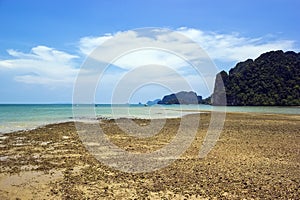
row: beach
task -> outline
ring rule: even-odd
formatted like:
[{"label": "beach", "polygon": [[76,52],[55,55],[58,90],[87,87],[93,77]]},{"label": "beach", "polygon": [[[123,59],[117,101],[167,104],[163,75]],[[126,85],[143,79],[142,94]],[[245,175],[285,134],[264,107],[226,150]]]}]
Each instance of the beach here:
[{"label": "beach", "polygon": [[[208,128],[210,120],[210,113],[202,113],[182,116],[190,120],[200,117],[200,124],[195,137],[191,145],[183,155],[168,166],[152,172],[138,173],[126,173],[110,167],[100,162],[89,153],[78,136],[74,122],[69,122],[47,125],[31,130],[19,131],[0,135],[0,199],[141,199],[299,199],[300,189],[300,115],[249,113],[227,113],[225,124],[219,139],[209,154],[204,158],[199,158],[199,152]],[[175,135],[181,118],[167,119],[164,128],[157,134],[152,137],[144,138],[138,138],[125,134],[116,124],[114,120],[101,120],[100,125],[105,132],[107,137],[115,144],[126,151],[138,153],[145,153],[157,150],[168,144]],[[146,126],[150,120],[140,119],[134,119],[139,126]]]}]

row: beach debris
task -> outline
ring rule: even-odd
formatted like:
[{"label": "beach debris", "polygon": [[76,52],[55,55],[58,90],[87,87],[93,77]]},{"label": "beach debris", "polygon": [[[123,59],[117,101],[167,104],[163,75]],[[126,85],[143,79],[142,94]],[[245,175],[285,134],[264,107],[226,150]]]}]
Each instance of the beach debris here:
[{"label": "beach debris", "polygon": [[0,136],[0,140],[4,140],[8,138],[7,136]]},{"label": "beach debris", "polygon": [[50,141],[45,141],[47,142],[43,142],[39,145],[43,146],[46,146],[52,142]]},{"label": "beach debris", "polygon": [[69,136],[62,136],[62,139],[65,140],[66,140],[70,138]]},{"label": "beach debris", "polygon": [[5,161],[10,157],[8,156],[2,156],[1,158],[0,156],[0,161]]}]

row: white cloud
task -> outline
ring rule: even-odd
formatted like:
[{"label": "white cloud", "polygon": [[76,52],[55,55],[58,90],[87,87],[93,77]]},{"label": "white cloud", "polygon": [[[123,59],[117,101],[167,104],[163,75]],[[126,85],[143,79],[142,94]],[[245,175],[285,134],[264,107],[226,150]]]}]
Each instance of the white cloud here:
[{"label": "white cloud", "polygon": [[[119,32],[110,40],[105,36],[94,39],[95,45],[89,43],[93,40],[88,40],[88,44],[84,46],[81,41],[79,49],[83,49],[87,46],[93,46],[94,49],[89,50],[85,49],[83,53],[88,52],[92,52],[88,57],[103,63],[111,63],[127,70],[130,70],[143,65],[154,64],[167,66],[176,69],[188,66],[187,61],[194,62],[193,64],[198,66],[204,63],[207,66],[212,65],[211,61],[203,50],[195,42],[181,34],[175,32],[162,30],[156,29],[158,30],[143,30]],[[97,41],[104,41],[100,47],[95,49]]]},{"label": "white cloud", "polygon": [[149,50],[139,50],[131,52],[128,54],[124,55],[116,60],[113,64],[128,70],[133,69],[137,67],[149,64],[154,64],[158,65],[167,66],[177,69],[182,67],[183,66],[187,66],[189,65],[186,61],[179,57],[169,52],[168,52],[161,50],[147,49]]},{"label": "white cloud", "polygon": [[33,48],[32,48],[30,53],[25,53],[13,50],[12,49],[8,50],[8,54],[14,58],[0,61],[0,69],[14,71],[16,76],[15,75],[15,80],[21,82],[35,84],[51,85],[52,86],[64,84],[69,84],[73,83],[76,77],[78,70],[73,66],[77,66],[73,60],[79,56],[69,54],[65,52],[59,51],[55,49],[44,46],[38,46]]},{"label": "white cloud", "polygon": [[84,37],[80,39],[79,44],[79,48],[82,54],[83,53],[85,55],[89,55],[93,50],[104,42],[113,37],[111,34],[105,34],[104,36],[96,37]]},{"label": "white cloud", "polygon": [[263,36],[258,38],[243,37],[236,33],[227,34],[223,34],[212,32],[207,32],[195,29],[183,27],[178,29],[179,32],[185,35],[193,40],[199,44],[208,54],[213,60],[217,60],[225,62],[238,62],[243,61],[249,58],[254,59],[263,53],[273,50],[281,50],[286,51],[291,50],[295,50],[295,42],[291,40],[271,39]]},{"label": "white cloud", "polygon": [[[197,29],[181,27],[174,32],[158,29],[151,32],[133,31],[129,31],[119,32],[113,35],[109,34],[98,37],[85,37],[80,40],[79,48],[83,54],[93,53],[89,55],[95,59],[103,59],[100,61],[109,63],[113,62],[122,68],[129,70],[142,65],[149,64],[160,64],[178,69],[187,65],[184,58],[188,57],[189,60],[200,60],[204,63],[197,63],[200,65],[210,62],[205,58],[207,53],[212,60],[222,62],[238,62],[243,61],[249,58],[253,59],[257,57],[261,54],[273,50],[295,50],[295,42],[291,40],[271,39],[267,36],[263,36],[258,38],[242,37],[238,33],[224,34],[213,32],[204,31]],[[194,51],[198,46],[204,50],[199,56],[199,51]],[[101,43],[101,50],[97,54],[97,49],[93,52]],[[150,48],[154,46],[162,48]]]}]

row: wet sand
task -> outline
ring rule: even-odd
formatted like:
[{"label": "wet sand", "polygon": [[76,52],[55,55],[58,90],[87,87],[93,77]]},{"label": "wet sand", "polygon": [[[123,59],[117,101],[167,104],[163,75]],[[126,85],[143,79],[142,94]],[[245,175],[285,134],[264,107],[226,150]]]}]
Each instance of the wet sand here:
[{"label": "wet sand", "polygon": [[[109,167],[99,162],[89,153],[81,142],[73,122],[49,125],[28,131],[22,131],[0,135],[0,200],[11,199],[299,199],[300,193],[300,116],[293,115],[249,114],[241,114],[233,113],[227,114],[224,128],[216,145],[206,158],[200,159],[198,154],[209,124],[210,113],[200,114],[201,121],[196,137],[192,144],[182,156],[170,165],[157,171],[145,173],[125,173]],[[142,139],[135,138],[126,134],[116,125],[114,120],[101,120],[101,126],[113,143],[130,152],[143,153],[157,150],[167,144],[175,135],[181,119],[168,119],[166,125],[159,133],[152,137]],[[145,126],[150,122],[146,120],[134,120],[141,126]],[[193,119],[199,115],[189,115],[185,118]]]}]

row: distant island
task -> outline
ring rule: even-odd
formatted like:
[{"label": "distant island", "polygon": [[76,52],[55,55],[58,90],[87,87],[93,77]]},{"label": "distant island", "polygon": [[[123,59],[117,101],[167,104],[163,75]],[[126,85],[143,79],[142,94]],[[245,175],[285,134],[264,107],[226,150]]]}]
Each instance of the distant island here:
[{"label": "distant island", "polygon": [[191,91],[190,92],[184,91],[182,91],[180,92],[164,96],[162,99],[163,100],[157,99],[153,101],[149,101],[148,100],[147,105],[162,104],[168,105],[173,104],[198,104],[202,103],[202,96],[198,96],[195,92]]},{"label": "distant island", "polygon": [[149,101],[144,105],[146,105],[151,106],[156,104],[160,101],[162,100],[160,99],[155,99],[157,100]]},{"label": "distant island", "polygon": [[[210,98],[205,100],[214,105],[222,105],[224,103],[220,97],[226,90],[226,98],[227,100],[226,105],[241,106],[295,106],[300,105],[300,53],[296,53],[291,51],[285,53],[280,50],[278,51],[273,51],[262,54],[256,60],[249,59],[243,62],[238,63],[235,67],[230,70],[229,73],[222,71],[217,75],[215,83],[214,92]],[[220,83],[221,78],[224,81],[224,89]]]}]

